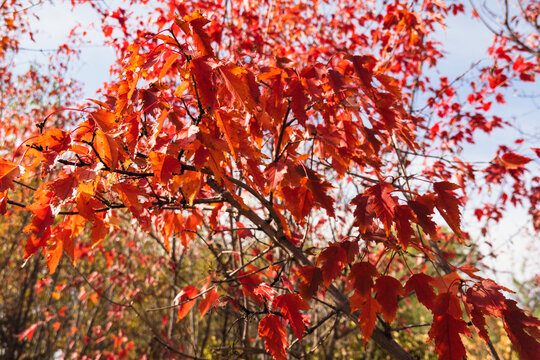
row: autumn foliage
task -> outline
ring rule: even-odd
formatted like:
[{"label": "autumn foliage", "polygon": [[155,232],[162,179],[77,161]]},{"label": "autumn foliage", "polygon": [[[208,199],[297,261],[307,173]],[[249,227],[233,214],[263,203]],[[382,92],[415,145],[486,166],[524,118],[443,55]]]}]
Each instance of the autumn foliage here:
[{"label": "autumn foliage", "polygon": [[[498,33],[490,50],[491,64],[478,68],[478,78],[469,84],[427,72],[444,56],[435,36],[448,18],[466,11],[462,3],[437,1],[344,2],[248,1],[162,2],[152,13],[150,24],[123,8],[111,12],[91,3],[102,19],[102,29],[120,58],[113,68],[116,77],[86,106],[64,104],[28,121],[34,128],[18,133],[25,139],[12,147],[0,162],[1,213],[27,217],[20,252],[26,263],[46,261],[50,278],[65,270],[92,294],[82,296],[88,309],[97,309],[87,329],[82,350],[69,350],[74,357],[93,357],[103,353],[108,357],[247,358],[266,353],[275,359],[312,356],[337,357],[336,343],[362,353],[373,340],[382,352],[400,360],[418,357],[415,347],[402,341],[418,325],[439,359],[460,360],[468,355],[463,338],[479,336],[488,352],[497,357],[488,325],[494,319],[501,323],[516,352],[524,359],[535,359],[540,352],[539,321],[519,305],[506,288],[483,275],[481,262],[468,252],[476,243],[462,223],[468,188],[480,192],[499,186],[502,195],[491,203],[473,204],[479,222],[500,221],[509,203],[527,205],[536,231],[539,227],[538,177],[527,170],[538,163],[538,147],[526,154],[502,144],[491,162],[478,166],[461,158],[460,146],[509,123],[489,111],[492,102],[504,103],[503,89],[520,82],[535,82],[538,74],[538,36],[513,38],[510,33]],[[30,342],[35,331],[61,317],[53,312],[18,334],[18,340]],[[145,330],[148,341],[126,336],[132,320]],[[411,305],[431,319],[424,325],[407,313]],[[523,14],[534,14],[534,3],[527,4]],[[347,343],[347,336],[359,336],[363,341]],[[113,340],[106,329],[119,325]],[[61,288],[56,301],[70,295]],[[98,312],[101,306],[111,306],[108,314]],[[93,319],[111,322],[102,328]],[[112,344],[103,352],[100,342]]]}]

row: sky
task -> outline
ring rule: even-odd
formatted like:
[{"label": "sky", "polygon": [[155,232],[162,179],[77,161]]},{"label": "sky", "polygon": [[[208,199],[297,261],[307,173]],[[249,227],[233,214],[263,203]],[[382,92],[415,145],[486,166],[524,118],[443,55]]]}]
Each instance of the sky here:
[{"label": "sky", "polygon": [[[73,12],[69,5],[59,1],[55,1],[33,9],[33,14],[39,17],[32,20],[32,27],[38,30],[34,42],[29,40],[23,41],[21,55],[18,59],[17,66],[23,67],[31,61],[42,62],[49,56],[48,52],[34,51],[41,49],[55,49],[64,42],[71,29],[78,24],[88,31],[88,38],[99,45],[104,40],[100,30],[88,26],[98,19],[88,5],[78,6]],[[497,276],[496,280],[507,286],[511,286],[512,274],[521,279],[527,278],[535,274],[539,264],[538,258],[532,258],[526,247],[534,237],[531,231],[530,218],[525,209],[516,208],[509,211],[504,221],[491,227],[486,239],[493,243],[493,247],[499,255],[496,260],[491,260],[491,264],[502,274]],[[447,22],[445,30],[440,30],[438,35],[447,53],[446,58],[439,65],[451,79],[460,75],[469,68],[473,61],[487,57],[486,49],[489,45],[493,35],[479,22],[467,15],[451,19]],[[71,75],[83,83],[83,91],[85,98],[93,98],[97,89],[101,87],[104,81],[109,80],[109,67],[115,60],[114,49],[105,46],[95,45],[83,45],[80,60],[72,64]],[[523,95],[539,95],[540,91],[532,86],[522,84],[512,93],[506,92],[507,104],[503,105],[494,104],[491,112],[512,121],[525,132],[540,134],[540,97],[532,98]],[[491,161],[494,153],[499,144],[513,145],[507,140],[519,138],[517,131],[506,129],[494,131],[491,135],[479,135],[475,145],[469,145],[464,148],[464,157],[470,161]],[[476,225],[476,217],[468,210],[463,217],[465,226],[474,237],[479,237],[479,229]],[[524,148],[522,154],[533,158],[536,163],[536,171],[539,167],[539,161],[528,148]],[[490,247],[484,242],[481,248],[484,252],[490,252]],[[527,264],[522,270],[516,264]],[[107,1],[110,6],[119,1]],[[539,148],[540,144],[529,144]],[[474,201],[475,194],[470,194]]]}]

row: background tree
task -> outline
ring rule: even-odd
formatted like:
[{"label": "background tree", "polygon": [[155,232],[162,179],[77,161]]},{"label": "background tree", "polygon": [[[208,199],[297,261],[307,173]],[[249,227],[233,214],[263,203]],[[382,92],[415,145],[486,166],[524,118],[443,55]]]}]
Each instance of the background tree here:
[{"label": "background tree", "polygon": [[[442,359],[460,359],[467,354],[462,338],[476,331],[494,358],[499,358],[486,326],[486,318],[498,318],[519,356],[532,360],[540,347],[537,337],[539,321],[519,308],[500,285],[479,275],[473,255],[460,256],[462,246],[475,244],[461,225],[460,209],[471,186],[502,186],[512,178],[512,190],[476,211],[477,218],[498,221],[507,203],[529,202],[532,216],[536,216],[535,179],[525,176],[532,159],[502,145],[493,161],[484,167],[461,159],[460,147],[480,134],[508,124],[504,119],[488,114],[492,101],[505,101],[498,88],[514,85],[513,81],[535,81],[539,59],[522,57],[531,51],[517,43],[502,52],[493,49],[494,60],[522,65],[477,69],[481,77],[464,85],[464,78],[433,77],[428,68],[437,66],[443,52],[434,35],[447,17],[464,12],[463,4],[427,1],[326,3],[310,2],[166,2],[139,17],[122,8],[112,11],[100,3],[90,3],[102,17],[102,30],[117,50],[120,61],[112,68],[118,80],[109,83],[93,106],[56,112],[35,122],[39,134],[23,142],[20,158],[1,161],[0,182],[4,202],[31,212],[23,257],[39,267],[38,254],[43,254],[51,277],[31,281],[39,285],[53,278],[56,286],[42,317],[19,335],[40,357],[55,352],[66,357],[256,357],[267,353],[277,360],[288,357],[384,357],[383,353],[403,359],[437,354]],[[38,181],[19,202],[7,190],[25,181]],[[78,118],[75,128],[55,119],[65,112]],[[58,337],[54,345],[43,345],[55,330]]]}]

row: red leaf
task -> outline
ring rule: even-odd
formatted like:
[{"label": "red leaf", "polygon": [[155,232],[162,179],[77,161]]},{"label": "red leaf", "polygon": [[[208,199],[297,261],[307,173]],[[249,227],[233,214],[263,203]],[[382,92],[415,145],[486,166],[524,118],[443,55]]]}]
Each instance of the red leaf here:
[{"label": "red leaf", "polygon": [[267,284],[263,282],[264,283],[260,283],[254,291],[254,294],[261,296],[268,300],[273,300],[276,293],[276,291],[271,287]]},{"label": "red leaf", "polygon": [[359,319],[361,331],[363,336],[364,346],[366,346],[372,334],[375,327],[377,318],[376,314],[380,311],[380,305],[375,299],[370,296],[368,296],[360,307]]},{"label": "red leaf", "polygon": [[239,281],[242,285],[242,289],[244,294],[248,295],[254,299],[258,304],[262,305],[263,301],[262,297],[254,292],[261,282],[262,282],[260,278],[257,274],[251,274],[246,276],[246,274],[242,271],[238,273],[240,278]]},{"label": "red leaf", "polygon": [[287,171],[287,168],[284,163],[280,162],[273,162],[269,164],[264,173],[266,177],[269,191],[273,191],[279,188],[281,183],[282,182]]},{"label": "red leaf", "polygon": [[517,169],[526,165],[529,161],[530,163],[531,159],[527,157],[511,152],[502,155],[500,159],[505,167],[509,169]]},{"label": "red leaf", "polygon": [[7,208],[7,190],[3,192],[0,192],[0,215],[2,215],[6,214]]},{"label": "red leaf", "polygon": [[458,319],[447,313],[436,316],[434,318],[433,324],[429,332],[429,339],[430,341],[434,339],[436,352],[439,354],[439,360],[461,360],[466,356],[466,352],[459,334],[463,334],[470,335],[470,332],[465,321]]},{"label": "red leaf", "polygon": [[408,294],[415,290],[418,301],[424,305],[427,309],[432,309],[434,300],[436,296],[433,287],[429,284],[433,279],[432,277],[423,273],[419,273],[411,276],[407,282],[405,286],[405,292]]},{"label": "red leaf", "polygon": [[282,323],[279,317],[270,313],[259,322],[258,333],[260,337],[264,338],[266,350],[270,353],[275,360],[286,360],[287,358],[286,348],[289,346],[286,337],[286,332]]},{"label": "red leaf", "polygon": [[435,205],[442,216],[453,231],[460,237],[462,237],[460,226],[460,220],[459,201],[453,190],[459,189],[459,186],[446,181],[444,182],[439,182],[432,184],[437,195],[435,199]]},{"label": "red leaf", "polygon": [[371,197],[373,201],[373,208],[377,216],[381,221],[386,231],[387,235],[391,234],[390,233],[396,205],[395,201],[390,194],[394,190],[393,186],[387,183],[380,183],[366,190],[365,194]]},{"label": "red leaf", "polygon": [[300,221],[306,217],[309,213],[313,207],[313,194],[308,188],[304,186],[293,188],[287,186],[282,189],[283,196],[286,203],[286,207],[290,210],[296,221]]},{"label": "red leaf", "polygon": [[321,267],[322,272],[325,286],[329,286],[333,280],[340,276],[344,268],[347,264],[347,254],[343,248],[338,244],[334,243],[322,251],[319,255],[317,259],[317,266]]},{"label": "red leaf", "polygon": [[319,286],[323,281],[323,274],[322,270],[317,267],[313,266],[304,266],[298,270],[297,274],[300,279],[299,290],[300,294],[305,301],[307,301],[311,299],[317,291]]},{"label": "red leaf", "polygon": [[191,286],[186,286],[175,298],[173,302],[179,305],[178,310],[178,314],[177,322],[184,318],[189,312],[194,305],[197,299],[189,300],[197,295],[198,291],[195,287]]},{"label": "red leaf", "polygon": [[386,322],[391,323],[395,317],[398,306],[398,295],[404,295],[404,290],[400,282],[396,279],[392,277],[388,276],[381,276],[376,281],[374,289],[377,293],[376,301],[381,305],[381,311]]},{"label": "red leaf", "polygon": [[284,317],[288,319],[293,329],[295,335],[301,342],[303,334],[305,331],[305,320],[299,310],[306,310],[310,309],[309,305],[297,294],[285,294],[279,296],[275,298],[272,304],[275,309],[280,309]]},{"label": "red leaf", "polygon": [[375,266],[367,262],[361,262],[353,265],[350,270],[349,274],[347,278],[347,290],[355,290],[357,295],[361,297],[366,298],[371,295],[371,290],[374,283],[372,278],[378,276],[378,272]]},{"label": "red leaf", "polygon": [[410,207],[405,205],[400,205],[396,207],[395,217],[394,221],[398,236],[399,241],[402,247],[402,248],[406,250],[410,241],[412,236],[414,233],[411,226],[411,221],[414,221],[415,217]]},{"label": "red leaf", "polygon": [[432,219],[433,211],[435,200],[433,194],[428,194],[416,197],[415,200],[408,201],[408,206],[412,209],[416,216],[419,224],[425,232],[433,238],[437,238],[436,223]]},{"label": "red leaf", "polygon": [[0,159],[0,192],[3,192],[12,186],[13,179],[19,176],[20,174],[19,166],[11,162],[6,160]]},{"label": "red leaf", "polygon": [[28,206],[25,208],[34,214],[34,218],[32,219],[31,223],[26,226],[23,231],[25,232],[34,234],[36,237],[40,237],[45,231],[48,228],[52,225],[54,219],[51,207],[48,203],[43,204],[41,203],[36,203]]},{"label": "red leaf", "polygon": [[26,329],[21,333],[18,336],[18,340],[21,341],[25,338],[30,342],[38,326],[42,322],[39,322],[32,325]]},{"label": "red leaf", "polygon": [[199,311],[202,318],[206,313],[215,303],[219,297],[219,294],[216,288],[214,288],[209,291],[201,302],[199,306]]},{"label": "red leaf", "polygon": [[287,90],[286,95],[291,97],[291,108],[293,113],[300,123],[305,126],[307,115],[305,109],[308,102],[308,98],[305,92],[305,89],[299,79],[296,78],[291,81]]},{"label": "red leaf", "polygon": [[[200,100],[203,107],[211,112],[214,108],[216,100],[216,93],[212,79],[213,68],[210,60],[203,58],[193,58],[190,62],[192,72]],[[193,95],[197,95],[194,92]]]},{"label": "red leaf", "polygon": [[505,308],[502,312],[504,327],[515,349],[523,360],[537,360],[540,353],[540,343],[538,339],[540,320],[525,314],[525,312],[517,307],[515,301],[506,299],[505,302]]}]

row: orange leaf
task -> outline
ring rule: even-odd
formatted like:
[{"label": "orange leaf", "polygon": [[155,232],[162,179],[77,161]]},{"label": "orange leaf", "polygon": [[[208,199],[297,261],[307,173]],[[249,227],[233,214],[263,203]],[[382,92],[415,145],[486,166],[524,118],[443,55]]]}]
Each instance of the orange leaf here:
[{"label": "orange leaf", "polygon": [[118,161],[118,149],[116,144],[113,138],[109,135],[98,129],[95,133],[94,146],[99,156],[106,166],[112,170],[116,169]]},{"label": "orange leaf", "polygon": [[257,108],[260,94],[259,89],[254,77],[253,73],[242,67],[236,66],[233,64],[228,64],[219,68],[224,78],[226,87],[236,100],[246,108],[249,112],[254,113]]},{"label": "orange leaf", "polygon": [[64,249],[64,243],[69,242],[71,234],[71,230],[62,228],[54,232],[52,236],[50,241],[52,244],[47,250],[47,255],[46,260],[50,275],[54,273],[62,257]]},{"label": "orange leaf", "polygon": [[102,131],[106,132],[110,132],[112,130],[116,129],[117,125],[115,118],[115,113],[102,109],[100,109],[90,114],[92,117]]},{"label": "orange leaf", "polygon": [[71,141],[69,134],[59,129],[51,129],[41,135],[35,140],[33,142],[34,145],[43,147],[43,148],[59,153],[62,151],[67,150]]},{"label": "orange leaf", "polygon": [[279,317],[270,313],[259,322],[258,333],[260,337],[264,338],[266,350],[271,354],[274,360],[286,360],[287,358],[286,348],[289,346],[286,337],[286,331]]},{"label": "orange leaf", "polygon": [[138,197],[140,193],[139,188],[132,184],[123,182],[124,183],[118,183],[113,185],[113,189],[119,194],[122,201],[126,207],[128,207],[131,212],[137,217],[141,214],[142,210],[142,206],[139,201]]},{"label": "orange leaf", "polygon": [[199,311],[202,318],[206,313],[215,303],[219,297],[219,295],[218,291],[214,288],[209,291],[201,302],[199,306]]},{"label": "orange leaf", "polygon": [[0,159],[0,192],[3,192],[12,186],[13,179],[20,175],[20,170],[19,166],[11,162],[6,160]]},{"label": "orange leaf", "polygon": [[304,186],[294,188],[288,187],[282,188],[282,194],[286,202],[285,206],[289,209],[296,220],[300,221],[306,217],[309,213],[313,207],[313,195],[311,191]]},{"label": "orange leaf", "polygon": [[155,152],[151,152],[148,156],[151,162],[152,167],[155,177],[163,184],[167,184],[169,180],[173,177],[173,173],[177,173],[181,170],[181,166],[178,160],[172,156],[166,154]]},{"label": "orange leaf", "polygon": [[517,169],[524,166],[525,165],[531,161],[531,159],[527,157],[511,152],[502,155],[500,159],[505,167],[509,169]]},{"label": "orange leaf", "polygon": [[178,310],[178,314],[177,322],[184,318],[189,312],[194,305],[197,299],[189,300],[194,297],[198,294],[198,290],[192,286],[187,286],[174,298],[173,303],[179,305]]}]

